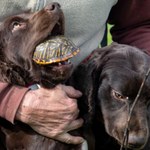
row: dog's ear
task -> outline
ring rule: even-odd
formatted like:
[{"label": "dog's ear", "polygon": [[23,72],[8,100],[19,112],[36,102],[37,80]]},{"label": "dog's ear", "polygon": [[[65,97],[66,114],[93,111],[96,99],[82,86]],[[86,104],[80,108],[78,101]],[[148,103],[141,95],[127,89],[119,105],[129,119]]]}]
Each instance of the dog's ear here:
[{"label": "dog's ear", "polygon": [[0,60],[4,60],[3,59],[5,60],[6,58],[5,54],[6,52],[6,48],[8,44],[7,43],[9,42],[9,38],[13,35],[12,34],[9,30],[7,26],[7,24],[1,23],[0,24]]},{"label": "dog's ear", "polygon": [[[86,86],[90,88],[86,91],[86,92],[88,96],[87,95],[88,100],[89,110],[89,112],[92,116],[95,112],[95,109],[97,101],[98,89],[101,83],[100,84],[100,79],[101,73],[103,69],[104,66],[109,59],[108,54],[112,53],[111,52],[111,48],[110,47],[107,47],[103,48],[99,48],[94,51],[92,55],[92,56],[89,61],[86,65],[87,70],[85,71],[87,76],[87,83],[88,85]],[[92,109],[93,107],[93,111]],[[91,113],[92,111],[92,115]]]},{"label": "dog's ear", "polygon": [[4,52],[6,43],[5,42],[5,38],[4,33],[3,26],[4,25],[0,24],[0,81],[2,81],[10,83],[9,80],[9,76],[8,78],[7,73],[10,67],[8,67],[8,66]]},{"label": "dog's ear", "polygon": [[2,25],[0,25],[0,59],[3,59],[4,57],[4,50],[5,42],[5,38],[4,34],[2,30]]},{"label": "dog's ear", "polygon": [[105,48],[103,49],[98,49],[94,51],[91,55],[90,59],[89,59],[85,62],[80,64],[75,70],[71,78],[71,85],[73,85],[76,89],[80,90],[83,94],[82,98],[79,101],[78,100],[81,113],[81,115],[85,117],[85,121],[91,122],[91,118],[92,119],[95,112],[95,103],[97,98],[97,94],[99,86],[99,80],[100,76],[103,66],[107,60],[107,53],[108,55],[111,51],[110,48]]},{"label": "dog's ear", "polygon": [[9,32],[8,34],[6,28],[5,30],[3,24],[1,24],[0,27],[0,81],[7,82],[7,83],[16,84],[20,83],[20,85],[26,85],[26,82],[25,82],[27,78],[26,78],[28,75],[25,71],[18,66],[16,66],[11,62],[9,60],[6,54],[7,44],[8,37],[6,36],[9,36]]},{"label": "dog's ear", "polygon": [[93,117],[95,108],[95,104],[93,98],[94,100],[95,91],[94,93],[95,87],[94,85],[93,87],[93,82],[92,75],[91,77],[94,67],[93,69],[92,65],[84,64],[85,63],[81,64],[76,68],[71,77],[69,80],[69,84],[73,86],[74,88],[79,90],[83,93],[82,97],[78,100],[78,104],[80,112],[80,114],[84,120],[85,124],[89,123]]}]

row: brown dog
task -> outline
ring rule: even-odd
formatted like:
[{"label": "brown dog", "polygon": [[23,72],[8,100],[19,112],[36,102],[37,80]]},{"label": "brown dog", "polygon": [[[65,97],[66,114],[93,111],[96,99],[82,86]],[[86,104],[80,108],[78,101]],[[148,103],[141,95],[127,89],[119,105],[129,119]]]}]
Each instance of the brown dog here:
[{"label": "brown dog", "polygon": [[[13,84],[24,86],[32,84],[37,83],[47,88],[51,88],[58,84],[68,79],[71,74],[72,70],[72,64],[66,60],[65,62],[54,63],[49,65],[40,65],[35,63],[32,58],[34,52],[36,47],[41,43],[48,40],[53,36],[62,35],[64,34],[64,16],[59,4],[57,3],[52,3],[43,8],[40,12],[32,13],[28,11],[21,14],[17,14],[6,18],[0,26],[0,80],[6,82]],[[69,150],[73,149],[76,150],[81,149],[81,145],[69,145],[47,138],[40,135],[35,132],[29,127],[21,122],[17,122],[13,125],[3,119],[0,119],[0,125],[2,126],[0,134],[1,141],[6,149],[12,150],[17,149],[21,149],[34,150],[36,149],[41,150]],[[63,56],[60,57],[63,58]]]},{"label": "brown dog", "polygon": [[72,65],[66,61],[65,63],[53,63],[53,65],[39,65],[35,63],[32,59],[34,51],[37,45],[46,41],[53,36],[60,35],[64,35],[64,16],[59,4],[58,3],[54,3],[47,6],[39,12],[33,13],[27,11],[21,14],[16,15],[6,18],[0,27],[0,77],[1,81],[4,81],[9,83],[14,84],[25,86],[32,83],[36,83],[43,84],[41,85],[49,88],[56,84],[61,82],[65,80],[69,77],[72,70]]},{"label": "brown dog", "polygon": [[[80,65],[77,69],[73,75],[74,83],[75,88],[81,90],[84,94],[81,101],[88,100],[88,104],[89,108],[83,111],[86,112],[89,119],[89,110],[91,114],[91,112],[96,110],[95,115],[93,118],[95,122],[94,128],[93,129],[95,133],[96,137],[96,150],[105,150],[109,149],[114,150],[120,149],[120,146],[116,143],[122,143],[127,120],[129,114],[129,110],[134,101],[136,97],[143,80],[150,66],[150,58],[147,54],[136,48],[129,46],[115,43],[110,46],[106,47],[96,50],[90,59],[85,63]],[[149,75],[140,94],[138,101],[134,108],[131,116],[131,120],[129,124],[129,133],[127,147],[131,149],[148,149],[146,145],[148,143],[149,133],[149,113],[150,91],[150,75]],[[82,112],[82,109],[79,110]]]}]

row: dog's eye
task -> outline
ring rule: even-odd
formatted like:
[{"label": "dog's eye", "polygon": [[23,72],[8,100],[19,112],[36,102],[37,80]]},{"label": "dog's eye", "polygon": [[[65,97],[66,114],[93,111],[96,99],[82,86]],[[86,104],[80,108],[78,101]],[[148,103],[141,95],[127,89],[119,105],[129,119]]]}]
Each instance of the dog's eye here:
[{"label": "dog's eye", "polygon": [[20,26],[20,22],[18,21],[14,21],[12,24],[13,28]]},{"label": "dog's eye", "polygon": [[128,97],[122,95],[118,92],[114,90],[112,90],[112,95],[115,99],[125,101],[123,100],[128,100]]},{"label": "dog's eye", "polygon": [[25,23],[17,21],[13,21],[12,24],[12,32],[16,31],[17,30],[25,28]]}]

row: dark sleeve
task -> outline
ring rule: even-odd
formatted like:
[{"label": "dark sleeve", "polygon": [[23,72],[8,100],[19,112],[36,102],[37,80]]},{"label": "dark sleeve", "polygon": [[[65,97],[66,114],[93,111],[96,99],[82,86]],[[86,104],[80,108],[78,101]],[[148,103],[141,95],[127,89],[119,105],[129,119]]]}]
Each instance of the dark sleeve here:
[{"label": "dark sleeve", "polygon": [[13,123],[14,123],[14,120],[16,112],[23,97],[28,90],[28,88],[19,87],[10,85],[10,84],[0,82],[0,116]]},{"label": "dark sleeve", "polygon": [[113,29],[112,27],[111,32],[113,39],[113,41],[120,43],[127,44],[138,47],[144,50],[146,50],[150,55],[150,39],[149,41],[150,33],[150,0],[143,0],[145,1],[137,0],[118,0],[118,2],[112,9],[109,16],[108,22],[113,25]]}]

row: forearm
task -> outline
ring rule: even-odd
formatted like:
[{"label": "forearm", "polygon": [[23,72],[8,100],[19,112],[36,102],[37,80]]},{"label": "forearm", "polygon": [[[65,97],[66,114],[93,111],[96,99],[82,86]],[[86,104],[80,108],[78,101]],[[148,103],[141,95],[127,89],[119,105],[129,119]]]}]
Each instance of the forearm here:
[{"label": "forearm", "polygon": [[150,55],[150,43],[149,39],[150,35],[150,31],[149,28],[139,27],[140,28],[136,28],[129,31],[116,31],[112,32],[113,41],[114,41],[121,44],[126,44],[137,47],[144,51]]},{"label": "forearm", "polygon": [[138,47],[139,48],[143,50],[148,52],[150,55],[150,43],[149,39],[150,35],[150,13],[146,13],[150,11],[149,10],[150,1],[148,0],[143,1],[119,0],[116,6],[111,10],[108,21],[109,21],[109,23],[113,25],[113,28],[111,29],[111,33],[114,41],[123,44],[127,44]]},{"label": "forearm", "polygon": [[28,88],[24,88],[16,86],[13,86],[9,84],[0,82],[0,116],[13,123],[14,123],[14,119],[16,114],[16,112],[21,102],[21,101],[25,94],[28,90]]}]

